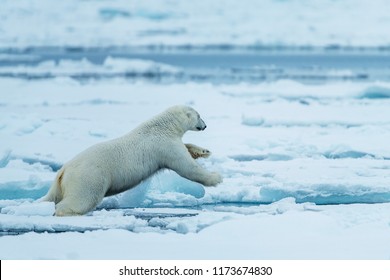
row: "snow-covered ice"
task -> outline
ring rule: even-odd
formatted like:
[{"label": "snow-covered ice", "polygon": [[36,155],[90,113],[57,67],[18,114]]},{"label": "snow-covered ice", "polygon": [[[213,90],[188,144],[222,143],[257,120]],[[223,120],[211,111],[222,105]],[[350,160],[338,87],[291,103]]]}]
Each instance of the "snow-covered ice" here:
[{"label": "snow-covered ice", "polygon": [[[11,231],[15,233],[32,232],[17,236],[4,236],[0,238],[1,258],[354,258],[390,258],[390,218],[389,157],[388,141],[390,132],[389,99],[386,95],[390,87],[387,82],[367,83],[355,83],[349,82],[309,85],[291,81],[251,84],[215,85],[206,83],[160,84],[141,82],[132,83],[119,79],[80,83],[68,78],[59,77],[54,79],[31,81],[15,79],[2,79],[0,131],[2,146],[0,177],[0,227],[3,232]],[[92,144],[122,135],[144,120],[174,104],[187,104],[197,108],[209,127],[203,132],[188,132],[183,140],[209,148],[213,153],[209,159],[201,159],[200,164],[223,175],[225,182],[214,188],[207,188],[182,178],[170,170],[161,172],[130,191],[104,200],[97,210],[84,217],[60,218],[52,217],[53,205],[33,202],[47,191],[58,167],[77,153]],[[62,245],[55,250],[45,248],[60,239]],[[129,246],[128,250],[118,249],[121,240]],[[42,232],[54,232],[64,232],[53,236]],[[98,249],[100,243],[105,243],[104,248]],[[351,205],[328,205],[346,203]]]},{"label": "snow-covered ice", "polygon": [[[389,232],[390,204],[368,205],[359,205],[318,206],[307,204],[297,204],[292,200],[288,199],[269,205],[254,206],[244,211],[229,207],[219,207],[212,211],[200,211],[197,216],[176,218],[154,218],[148,221],[133,216],[111,215],[105,212],[101,215],[72,218],[36,217],[28,219],[17,216],[2,216],[2,221],[15,228],[22,226],[21,230],[30,227],[50,233],[28,233],[18,236],[4,236],[0,238],[1,249],[0,254],[1,259],[389,259]],[[50,234],[53,229],[67,231],[66,233]],[[101,230],[92,230],[97,227]]]},{"label": "snow-covered ice", "polygon": [[172,0],[134,1],[119,0],[113,1],[100,1],[96,0],[84,1],[75,0],[56,2],[48,0],[40,0],[38,5],[35,0],[24,0],[18,1],[2,0],[0,12],[0,48],[24,48],[34,46],[108,47],[113,46],[147,46],[158,47],[219,46],[223,48],[227,46],[249,46],[253,47],[272,46],[350,46],[381,47],[389,45],[388,27],[390,23],[390,17],[386,8],[388,4],[387,0],[345,0],[341,1],[325,0],[290,0],[286,1],[274,0],[244,0],[240,1],[228,0],[202,0],[197,2]]},{"label": "snow-covered ice", "polygon": [[[345,0],[287,1],[272,0],[154,1],[68,1],[2,0],[0,11],[0,259],[390,259],[390,71],[388,66],[390,18],[386,0],[362,1]],[[207,123],[207,129],[202,132],[188,132],[183,140],[209,149],[213,153],[209,158],[198,160],[205,168],[221,173],[225,181],[216,187],[208,188],[183,178],[172,171],[164,170],[127,192],[104,199],[97,209],[82,217],[53,217],[54,203],[36,201],[46,193],[61,166],[87,147],[125,134],[150,117],[177,103],[193,106]]]}]

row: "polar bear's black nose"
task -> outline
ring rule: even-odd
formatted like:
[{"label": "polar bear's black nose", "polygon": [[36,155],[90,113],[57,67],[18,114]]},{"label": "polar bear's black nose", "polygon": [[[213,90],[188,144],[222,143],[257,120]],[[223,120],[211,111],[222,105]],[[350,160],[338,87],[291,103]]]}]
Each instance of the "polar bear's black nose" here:
[{"label": "polar bear's black nose", "polygon": [[202,127],[197,127],[198,130],[201,131],[205,130],[207,126],[205,125]]}]

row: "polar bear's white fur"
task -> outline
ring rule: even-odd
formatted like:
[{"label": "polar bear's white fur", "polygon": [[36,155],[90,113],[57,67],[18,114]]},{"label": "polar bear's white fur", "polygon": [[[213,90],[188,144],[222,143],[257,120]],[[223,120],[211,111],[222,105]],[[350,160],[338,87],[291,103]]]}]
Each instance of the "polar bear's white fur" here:
[{"label": "polar bear's white fur", "polygon": [[101,202],[104,197],[120,193],[136,186],[142,181],[158,171],[165,168],[173,170],[183,177],[207,186],[214,186],[223,181],[218,173],[209,172],[200,166],[193,158],[206,157],[211,153],[207,150],[191,144],[183,144],[181,139],[185,132],[189,130],[199,131],[205,129],[206,125],[195,110],[186,106],[174,106],[145,122],[129,133],[119,138],[95,145],[82,152],[60,169],[55,180],[46,196],[40,201],[54,201],[56,205],[56,216],[82,215],[92,210]]}]

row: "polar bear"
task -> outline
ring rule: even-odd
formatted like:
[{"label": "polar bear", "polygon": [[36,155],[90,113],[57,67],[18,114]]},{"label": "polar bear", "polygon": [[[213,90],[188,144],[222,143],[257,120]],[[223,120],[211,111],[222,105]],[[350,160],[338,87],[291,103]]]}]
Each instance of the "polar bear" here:
[{"label": "polar bear", "polygon": [[58,172],[56,178],[48,192],[40,201],[53,201],[56,205],[55,216],[61,216],[82,215],[94,209],[102,200],[106,196],[110,196],[123,192],[136,186],[142,181],[164,168],[173,170],[181,176],[207,186],[214,186],[222,182],[222,177],[217,173],[208,171],[201,167],[194,159],[200,157],[207,157],[211,154],[208,150],[192,144],[184,144],[181,138],[187,130],[200,131],[205,129],[206,125],[199,115],[193,108],[186,106],[174,106],[143,123],[129,133],[119,138],[97,144],[80,153],[73,159],[64,165]]}]

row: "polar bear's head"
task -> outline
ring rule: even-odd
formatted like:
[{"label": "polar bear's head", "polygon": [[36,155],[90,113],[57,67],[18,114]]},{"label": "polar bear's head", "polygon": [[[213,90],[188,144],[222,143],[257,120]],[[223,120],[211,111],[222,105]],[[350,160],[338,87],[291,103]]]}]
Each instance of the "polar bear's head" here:
[{"label": "polar bear's head", "polygon": [[201,118],[198,112],[192,108],[191,107],[187,107],[186,110],[186,115],[189,120],[189,126],[188,130],[201,131],[205,129],[207,127],[205,123]]},{"label": "polar bear's head", "polygon": [[184,127],[182,128],[186,131],[188,130],[197,131],[201,131],[205,129],[206,128],[206,124],[205,123],[201,118],[198,112],[192,108],[188,106],[176,106],[170,109],[173,110],[177,113],[178,113],[177,117],[179,118],[181,123]]}]

